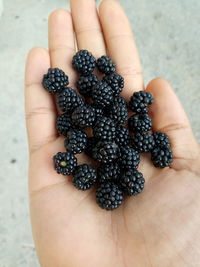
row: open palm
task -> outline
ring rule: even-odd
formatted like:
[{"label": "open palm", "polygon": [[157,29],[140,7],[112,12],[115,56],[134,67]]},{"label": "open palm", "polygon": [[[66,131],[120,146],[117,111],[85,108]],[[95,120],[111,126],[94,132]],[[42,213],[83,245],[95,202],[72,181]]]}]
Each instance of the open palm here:
[{"label": "open palm", "polygon": [[[169,135],[174,156],[174,162],[170,168],[162,169],[154,168],[149,159],[149,155],[143,155],[139,169],[143,173],[146,180],[145,188],[142,194],[126,199],[118,209],[113,211],[104,211],[95,204],[95,194],[93,189],[84,192],[76,190],[71,183],[70,178],[59,175],[53,170],[52,156],[59,151],[64,151],[63,138],[57,136],[55,129],[55,120],[58,113],[55,101],[41,86],[42,77],[49,67],[58,67],[64,70],[69,77],[72,88],[76,79],[76,75],[71,66],[71,60],[76,51],[74,30],[78,49],[87,49],[97,57],[106,54],[110,55],[117,65],[117,72],[125,77],[125,87],[123,95],[127,100],[134,91],[144,89],[140,63],[136,48],[128,21],[120,5],[114,0],[105,0],[101,3],[98,15],[94,0],[71,0],[72,14],[64,10],[57,10],[52,13],[49,19],[49,50],[38,48],[32,49],[28,56],[26,68],[26,114],[30,153],[29,185],[30,191],[30,207],[33,231],[37,252],[42,266],[49,267],[95,267],[99,266],[108,267],[122,267],[129,266],[133,267],[154,266],[158,267],[173,266],[200,266],[200,172],[199,147],[194,138],[187,118],[179,102],[167,81],[163,79],[155,79],[148,84],[146,90],[153,93],[155,101],[150,110],[153,121],[155,131],[163,131]],[[84,155],[80,155],[79,163],[89,161]]]}]

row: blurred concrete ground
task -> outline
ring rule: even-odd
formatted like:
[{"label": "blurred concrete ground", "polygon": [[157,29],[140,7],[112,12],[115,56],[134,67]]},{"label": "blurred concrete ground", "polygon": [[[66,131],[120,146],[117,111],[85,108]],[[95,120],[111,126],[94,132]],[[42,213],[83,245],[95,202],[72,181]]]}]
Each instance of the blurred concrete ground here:
[{"label": "blurred concrete ground", "polygon": [[[34,267],[39,266],[35,254],[31,233],[28,211],[27,184],[27,144],[24,123],[23,77],[25,57],[29,49],[34,46],[40,46],[47,47],[47,19],[50,12],[59,7],[66,7],[66,0],[40,0],[36,1],[30,0],[5,0],[4,5],[4,10],[0,20],[0,86],[1,90],[0,101],[0,117],[1,121],[0,134],[1,161],[0,176],[0,267]],[[200,22],[199,9],[200,11],[200,0],[171,0],[167,1],[159,0],[120,0],[127,12],[132,24],[144,67],[145,83],[157,76],[163,76],[171,82],[177,94],[180,98],[190,118],[196,136],[200,139],[200,125],[199,121],[200,107],[200,54],[199,50],[200,34],[199,28]]]}]

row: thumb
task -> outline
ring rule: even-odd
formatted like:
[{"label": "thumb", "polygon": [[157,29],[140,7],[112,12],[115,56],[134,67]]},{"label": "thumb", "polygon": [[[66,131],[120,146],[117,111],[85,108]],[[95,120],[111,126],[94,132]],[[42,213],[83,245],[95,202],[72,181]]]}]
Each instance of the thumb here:
[{"label": "thumb", "polygon": [[155,100],[154,101],[150,108],[150,113],[152,117],[153,121],[153,130],[162,132],[166,133],[169,137],[171,141],[172,149],[174,157],[174,161],[171,168],[180,169],[187,167],[191,170],[194,160],[195,162],[199,155],[199,146],[193,134],[190,123],[184,110],[180,102],[172,89],[170,85],[166,80],[161,78],[158,78],[151,81],[145,90],[153,94]]}]

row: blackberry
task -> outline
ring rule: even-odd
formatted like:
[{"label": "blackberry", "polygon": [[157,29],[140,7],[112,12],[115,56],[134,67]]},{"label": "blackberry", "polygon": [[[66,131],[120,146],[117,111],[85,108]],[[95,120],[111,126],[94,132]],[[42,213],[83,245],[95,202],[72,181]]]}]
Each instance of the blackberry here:
[{"label": "blackberry", "polygon": [[117,147],[116,143],[109,141],[101,141],[97,143],[93,150],[93,155],[92,153],[93,158],[99,162],[105,163],[109,163],[112,162],[116,160],[118,156],[119,150],[118,145]]},{"label": "blackberry", "polygon": [[77,95],[77,94],[72,88],[68,87],[67,87],[59,94],[58,95],[58,104],[61,110],[61,111],[69,113],[73,111],[76,107],[82,106],[84,104],[84,100]]},{"label": "blackberry", "polygon": [[119,97],[120,98],[116,98],[113,103],[111,107],[110,105],[109,112],[109,116],[115,123],[119,125],[122,124],[126,123],[126,122],[128,119],[128,112],[127,105],[124,99]]},{"label": "blackberry", "polygon": [[100,81],[93,87],[92,92],[92,99],[94,103],[97,107],[103,108],[110,105],[114,99],[112,89],[107,83]]},{"label": "blackberry", "polygon": [[58,93],[62,91],[69,83],[68,81],[68,77],[61,69],[55,68],[49,68],[47,74],[44,75],[43,78],[42,84],[45,89],[50,93]]},{"label": "blackberry", "polygon": [[168,136],[164,133],[159,132],[155,132],[154,134],[153,132],[153,137],[155,142],[155,146],[170,146],[170,141]]},{"label": "blackberry", "polygon": [[92,88],[96,85],[99,80],[97,76],[94,74],[90,74],[87,76],[80,76],[77,82],[77,87],[80,93],[81,94],[85,96],[86,97],[91,97],[92,92]]},{"label": "blackberry", "polygon": [[103,183],[97,188],[96,193],[96,200],[98,205],[102,208],[108,210],[113,210],[117,208],[122,204],[123,198],[123,193],[119,186],[112,182],[106,182],[104,183]]},{"label": "blackberry", "polygon": [[77,154],[82,152],[86,149],[87,141],[87,136],[84,132],[77,130],[70,130],[67,135],[67,139],[65,139],[64,144],[65,148],[70,152],[74,154]]},{"label": "blackberry", "polygon": [[103,78],[103,81],[107,83],[112,89],[113,93],[114,96],[118,96],[121,92],[124,86],[124,78],[120,75],[116,73],[111,73],[113,74],[107,75]]},{"label": "blackberry", "polygon": [[172,163],[173,159],[173,157],[171,149],[169,146],[163,146],[161,147],[155,147],[151,152],[151,159],[155,167],[158,167],[163,168],[168,166]]},{"label": "blackberry", "polygon": [[97,143],[97,141],[95,137],[89,137],[88,136],[87,141],[85,152],[88,156],[93,157],[93,150],[95,147]]},{"label": "blackberry", "polygon": [[93,128],[93,133],[96,138],[100,140],[108,140],[106,141],[113,140],[115,138],[116,130],[115,124],[110,118],[104,117],[100,117],[96,122]]},{"label": "blackberry", "polygon": [[58,174],[68,175],[72,174],[75,169],[77,165],[77,160],[75,156],[72,153],[68,152],[58,152],[53,158],[54,163],[54,167]]},{"label": "blackberry", "polygon": [[95,114],[93,109],[88,105],[82,105],[84,106],[80,106],[75,109],[72,114],[72,120],[74,124],[75,125],[81,128],[85,128],[93,125],[93,124],[95,120]]},{"label": "blackberry", "polygon": [[134,149],[135,148],[139,153],[144,152],[150,152],[153,148],[155,144],[154,139],[152,134],[148,132],[138,132],[131,138],[131,142]]},{"label": "blackberry", "polygon": [[138,170],[128,170],[126,171],[125,171],[120,180],[120,184],[122,188],[125,193],[131,196],[132,195],[136,195],[141,192],[144,188],[145,178],[144,180],[143,175],[142,173],[137,171]]},{"label": "blackberry", "polygon": [[102,109],[97,107],[93,104],[90,104],[90,106],[95,114],[95,120],[99,119],[98,118],[103,116],[104,114],[103,110]]},{"label": "blackberry", "polygon": [[109,112],[113,104],[118,105],[116,104],[126,106],[128,109],[128,104],[127,103],[123,97],[114,97],[112,102],[111,105],[104,108],[104,112],[107,114],[109,114]]},{"label": "blackberry", "polygon": [[137,151],[132,148],[128,147],[121,147],[120,150],[120,156],[118,160],[119,163],[121,168],[124,169],[136,169],[138,166],[140,162],[140,157]]},{"label": "blackberry", "polygon": [[129,130],[133,132],[142,132],[151,130],[152,125],[152,121],[148,114],[136,114],[132,116],[131,116],[128,121]]},{"label": "blackberry", "polygon": [[138,91],[140,92],[135,92],[131,98],[130,97],[129,107],[132,111],[137,113],[140,114],[140,113],[144,114],[148,112],[148,105],[153,103],[154,100],[152,94],[148,92],[142,91]]},{"label": "blackberry", "polygon": [[97,67],[99,71],[105,74],[110,74],[114,72],[115,72],[115,63],[113,63],[110,57],[106,56],[100,56],[102,57],[98,58],[97,63]]},{"label": "blackberry", "polygon": [[64,113],[60,115],[59,115],[58,119],[57,117],[56,126],[57,132],[61,135],[62,135],[66,136],[68,131],[73,128],[73,126],[71,118],[68,114]]},{"label": "blackberry", "polygon": [[126,127],[119,125],[121,126],[116,127],[116,135],[115,140],[116,144],[120,147],[124,147],[128,146],[129,142],[129,132],[127,128]]},{"label": "blackberry", "polygon": [[97,174],[96,169],[91,166],[87,164],[82,164],[77,167],[74,173],[74,175],[72,181],[75,187],[80,190],[86,190],[90,188],[95,183],[97,178]]},{"label": "blackberry", "polygon": [[78,51],[74,57],[73,56],[72,63],[73,67],[79,72],[84,75],[88,75],[92,73],[96,65],[96,60],[91,53],[86,50],[82,50]]},{"label": "blackberry", "polygon": [[116,163],[106,163],[108,164],[103,164],[97,169],[98,177],[99,181],[102,183],[102,182],[111,181],[117,181],[119,180],[121,171],[119,165]]}]

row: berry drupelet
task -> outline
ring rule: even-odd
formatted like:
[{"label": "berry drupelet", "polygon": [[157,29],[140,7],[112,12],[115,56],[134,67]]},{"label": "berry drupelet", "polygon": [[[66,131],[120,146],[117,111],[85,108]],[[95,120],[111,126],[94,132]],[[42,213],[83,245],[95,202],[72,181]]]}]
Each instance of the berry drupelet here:
[{"label": "berry drupelet", "polygon": [[133,136],[132,136],[130,140],[133,147],[135,149],[140,153],[145,152],[149,152],[154,148],[155,144],[154,139],[152,134],[148,132],[138,132]]},{"label": "berry drupelet", "polygon": [[90,189],[92,185],[96,182],[97,176],[97,174],[96,169],[91,166],[87,164],[84,164],[80,165],[75,169],[74,174],[72,181],[75,187],[80,190],[85,190]]},{"label": "berry drupelet", "polygon": [[112,74],[104,76],[103,81],[105,82],[112,88],[113,94],[115,97],[119,95],[121,92],[124,86],[124,78],[120,75],[116,73],[112,73]]},{"label": "berry drupelet", "polygon": [[103,164],[99,167],[97,171],[98,175],[98,179],[100,182],[100,183],[108,181],[112,181],[117,182],[119,180],[121,171],[119,165],[116,163],[106,163],[108,164]]},{"label": "berry drupelet", "polygon": [[115,161],[117,158],[119,153],[119,149],[115,142],[108,141],[101,141],[97,143],[92,152],[93,158],[99,162],[104,163],[109,163]]},{"label": "berry drupelet", "polygon": [[69,84],[68,80],[68,76],[61,70],[57,68],[49,68],[47,74],[44,75],[43,78],[42,84],[45,89],[50,93],[59,93]]},{"label": "berry drupelet", "polygon": [[100,72],[106,74],[110,74],[115,72],[115,63],[113,63],[110,57],[106,56],[101,56],[103,57],[98,58],[97,63],[97,67]]},{"label": "berry drupelet", "polygon": [[61,110],[61,111],[69,113],[73,112],[73,110],[77,107],[84,105],[84,100],[80,97],[77,94],[72,88],[68,87],[67,87],[59,94],[58,95],[58,105]]},{"label": "berry drupelet", "polygon": [[132,148],[128,147],[123,147],[121,148],[120,149],[120,155],[118,160],[119,164],[122,169],[136,169],[138,166],[140,162],[140,157],[137,151]]},{"label": "berry drupelet", "polygon": [[77,160],[75,156],[72,153],[68,152],[58,152],[53,158],[54,163],[54,167],[58,174],[68,175],[72,174],[75,169],[77,165]]},{"label": "berry drupelet", "polygon": [[131,196],[132,195],[136,195],[142,191],[144,187],[145,180],[143,177],[142,173],[137,171],[138,170],[126,170],[121,177],[120,182],[120,184],[123,190],[126,194]]},{"label": "berry drupelet", "polygon": [[113,210],[119,207],[121,204],[123,200],[123,193],[119,186],[112,182],[104,182],[106,183],[102,183],[98,188],[96,192],[96,200],[98,205],[102,208],[108,210]]},{"label": "berry drupelet", "polygon": [[92,73],[96,65],[96,60],[91,53],[86,50],[82,50],[78,51],[74,57],[73,56],[72,63],[73,67],[80,73],[84,75],[88,75]]},{"label": "berry drupelet", "polygon": [[131,98],[130,99],[129,103],[129,107],[132,111],[137,113],[140,114],[144,114],[148,112],[148,105],[153,103],[154,100],[152,94],[148,92],[142,91],[138,91],[140,92],[135,92]]},{"label": "berry drupelet", "polygon": [[172,163],[173,159],[173,157],[171,149],[169,146],[157,146],[159,147],[155,147],[151,152],[151,159],[155,167],[159,167],[162,168],[167,167]]},{"label": "berry drupelet", "polygon": [[82,105],[84,106],[80,106],[75,109],[72,114],[72,118],[73,124],[80,128],[85,128],[93,125],[93,124],[95,120],[95,114],[93,109],[88,105]]},{"label": "berry drupelet", "polygon": [[66,113],[62,113],[64,114],[59,115],[58,119],[57,117],[56,126],[57,132],[61,135],[62,135],[66,136],[68,131],[73,128],[72,119],[71,121],[71,116],[70,116]]},{"label": "berry drupelet", "polygon": [[152,121],[148,114],[135,114],[130,117],[128,121],[129,130],[133,132],[143,132],[151,130],[152,126]]},{"label": "berry drupelet", "polygon": [[97,84],[99,80],[97,76],[94,74],[90,74],[87,76],[83,76],[83,75],[79,77],[79,79],[77,81],[77,87],[79,91],[79,93],[86,97],[91,97],[92,92],[92,88]]},{"label": "berry drupelet", "polygon": [[110,118],[104,117],[100,117],[96,122],[94,125],[93,130],[94,137],[95,137],[100,140],[105,140],[109,141],[110,140],[114,140],[116,133],[116,129],[115,124]]},{"label": "berry drupelet", "polygon": [[107,83],[100,81],[94,86],[92,90],[92,94],[91,97],[94,103],[97,107],[104,108],[112,103],[113,99],[114,99],[112,89]]},{"label": "berry drupelet", "polygon": [[84,132],[77,130],[70,130],[67,134],[67,139],[65,139],[64,144],[65,148],[70,152],[73,154],[78,154],[82,152],[86,149],[87,141],[87,136]]}]

